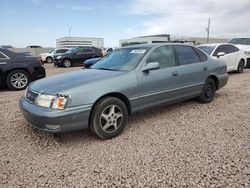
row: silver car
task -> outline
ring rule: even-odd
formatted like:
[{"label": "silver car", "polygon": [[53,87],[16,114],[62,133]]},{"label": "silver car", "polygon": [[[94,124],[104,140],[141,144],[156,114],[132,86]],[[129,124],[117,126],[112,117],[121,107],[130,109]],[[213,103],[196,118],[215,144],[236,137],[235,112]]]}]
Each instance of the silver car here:
[{"label": "silver car", "polygon": [[139,45],[126,47],[115,50],[101,59],[89,69],[84,69],[74,72],[54,76],[34,82],[27,88],[25,96],[21,97],[19,103],[25,117],[30,123],[33,126],[44,131],[55,133],[89,128],[99,137],[103,139],[113,138],[121,133],[127,124],[128,116],[144,109],[164,104],[169,104],[195,98],[202,103],[208,103],[212,101],[215,95],[215,91],[227,84],[228,77],[226,64],[217,61],[211,58],[195,47],[181,44],[152,44],[148,45]]}]

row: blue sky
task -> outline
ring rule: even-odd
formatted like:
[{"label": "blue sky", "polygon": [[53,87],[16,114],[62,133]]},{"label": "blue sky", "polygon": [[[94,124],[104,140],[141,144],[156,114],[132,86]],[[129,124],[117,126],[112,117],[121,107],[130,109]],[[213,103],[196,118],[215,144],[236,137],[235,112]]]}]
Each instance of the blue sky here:
[{"label": "blue sky", "polygon": [[16,47],[24,47],[29,45],[36,44],[48,47],[55,47],[56,38],[67,36],[69,27],[72,27],[70,36],[103,37],[105,46],[118,46],[120,39],[150,34],[168,33],[172,35],[194,36],[205,37],[206,33],[205,30],[208,18],[211,17],[211,37],[223,37],[228,38],[237,36],[250,35],[250,24],[249,20],[250,14],[249,12],[250,6],[249,0],[238,0],[236,5],[234,0],[226,0],[222,1],[212,0],[193,0],[191,4],[189,0],[123,0],[125,1],[117,0],[0,0],[0,14],[1,18],[0,41],[0,45],[5,45],[10,44]]}]

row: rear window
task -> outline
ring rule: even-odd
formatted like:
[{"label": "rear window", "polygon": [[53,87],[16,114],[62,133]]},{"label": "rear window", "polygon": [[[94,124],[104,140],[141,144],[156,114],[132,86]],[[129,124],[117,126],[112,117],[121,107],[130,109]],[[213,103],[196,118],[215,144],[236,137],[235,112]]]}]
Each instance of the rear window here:
[{"label": "rear window", "polygon": [[198,55],[195,50],[191,47],[190,46],[186,46],[176,45],[175,47],[175,51],[178,59],[179,65],[183,65],[195,63],[200,62],[200,59]]},{"label": "rear window", "polygon": [[196,48],[194,48],[198,55],[199,55],[201,63],[202,62],[203,62],[207,60],[207,55],[206,55],[200,50]]},{"label": "rear window", "polygon": [[197,46],[197,48],[198,48],[205,52],[206,54],[211,55],[211,54],[213,51],[215,47],[216,46]]}]

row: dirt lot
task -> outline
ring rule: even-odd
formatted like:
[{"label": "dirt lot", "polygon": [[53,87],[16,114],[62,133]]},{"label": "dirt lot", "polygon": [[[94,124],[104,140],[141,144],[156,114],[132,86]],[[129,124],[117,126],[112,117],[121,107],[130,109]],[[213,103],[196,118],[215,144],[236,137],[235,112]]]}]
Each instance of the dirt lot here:
[{"label": "dirt lot", "polygon": [[[0,92],[0,187],[98,187],[102,186],[131,187],[214,187],[250,187],[250,68],[242,74],[230,74],[229,84],[224,88],[218,91],[214,101],[209,104],[200,104],[195,101],[189,101],[182,103],[150,110],[143,113],[137,114],[130,118],[129,124],[122,135],[112,140],[102,141],[97,138],[87,131],[83,131],[54,135],[31,129],[18,108],[18,100],[24,91],[16,92],[5,90]],[[47,76],[75,70],[80,68],[65,69],[61,68],[55,68],[51,65],[46,65]]]}]

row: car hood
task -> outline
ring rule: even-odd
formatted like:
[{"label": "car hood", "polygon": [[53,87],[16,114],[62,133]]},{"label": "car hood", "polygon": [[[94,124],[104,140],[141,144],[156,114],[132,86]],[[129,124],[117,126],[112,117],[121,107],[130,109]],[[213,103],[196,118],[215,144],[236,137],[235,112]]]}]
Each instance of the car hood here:
[{"label": "car hood", "polygon": [[82,70],[76,71],[68,73],[56,75],[57,76],[53,76],[33,82],[34,83],[30,85],[30,89],[37,92],[47,94],[56,94],[69,89],[94,82],[118,76],[127,73],[123,71],[111,71],[107,70],[89,69],[84,69]]},{"label": "car hood", "polygon": [[44,56],[52,55],[49,53],[42,53],[39,55]]}]

